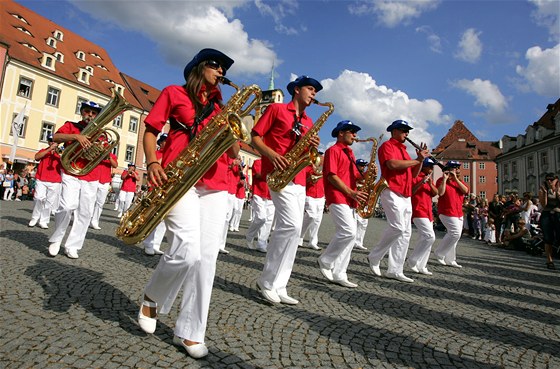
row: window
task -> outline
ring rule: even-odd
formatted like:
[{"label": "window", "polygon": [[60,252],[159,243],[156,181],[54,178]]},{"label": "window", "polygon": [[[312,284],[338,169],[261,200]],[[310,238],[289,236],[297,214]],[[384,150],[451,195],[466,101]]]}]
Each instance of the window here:
[{"label": "window", "polygon": [[113,155],[118,156],[119,147],[118,143],[111,151],[111,152]]},{"label": "window", "polygon": [[463,176],[463,180],[465,183],[469,183],[470,181],[470,176],[466,175],[467,176]]},{"label": "window", "polygon": [[85,61],[85,53],[83,51],[79,51],[76,53],[76,57],[81,60],[84,61]]},{"label": "window", "polygon": [[479,194],[480,198],[482,199],[486,199],[486,191],[480,191]]},{"label": "window", "polygon": [[27,98],[31,98],[32,87],[33,85],[33,81],[24,77],[20,77],[19,85],[18,90],[18,96],[19,96]]},{"label": "window", "polygon": [[64,55],[62,53],[58,52],[57,51],[54,55],[57,61],[61,62],[62,64],[64,61]]},{"label": "window", "polygon": [[529,155],[527,158],[527,167],[529,170],[533,170],[534,168],[534,159],[533,155]]},{"label": "window", "polygon": [[548,166],[548,152],[546,151],[544,151],[540,153],[540,163],[543,168]]},{"label": "window", "polygon": [[484,176],[479,176],[479,183],[486,183],[486,177]]},{"label": "window", "polygon": [[464,162],[463,165],[463,169],[469,169],[469,162]]},{"label": "window", "polygon": [[131,145],[127,145],[126,148],[125,157],[125,161],[130,162],[134,162],[134,157],[135,147]]},{"label": "window", "polygon": [[517,163],[516,161],[512,161],[511,170],[512,176],[515,177],[517,176]]},{"label": "window", "polygon": [[59,100],[60,96],[60,90],[57,89],[52,87],[48,87],[47,97],[46,102],[47,105],[52,105],[50,106],[58,107]]},{"label": "window", "polygon": [[53,38],[49,37],[47,40],[47,45],[52,46],[50,47],[56,48],[56,40]]},{"label": "window", "polygon": [[77,104],[75,113],[77,114],[81,114],[80,113],[81,104],[84,102],[87,102],[88,100],[84,98],[80,97],[78,97],[77,100]]},{"label": "window", "polygon": [[485,168],[485,164],[484,162],[480,162],[479,165],[479,169],[484,170]]},{"label": "window", "polygon": [[509,174],[509,167],[507,163],[504,163],[503,166],[503,175],[508,176]]},{"label": "window", "polygon": [[[28,117],[26,116],[24,116],[23,122],[18,128],[17,133],[18,137],[25,138],[26,129]],[[13,114],[12,121],[12,122],[16,119],[17,115],[18,114]],[[12,129],[10,129],[9,132],[12,137]]]},{"label": "window", "polygon": [[63,33],[60,31],[58,30],[54,32],[54,38],[56,38],[58,40],[63,41]]},{"label": "window", "polygon": [[87,84],[89,84],[89,73],[86,71],[82,71],[81,73],[80,71],[79,81],[83,82]]},{"label": "window", "polygon": [[137,132],[138,123],[138,119],[135,117],[131,117],[130,120],[129,127],[129,131],[132,132]]},{"label": "window", "polygon": [[118,116],[113,120],[113,126],[119,128],[123,127],[122,126],[122,114]]},{"label": "window", "polygon": [[43,122],[42,125],[40,139],[41,142],[47,142],[47,137],[50,135],[54,135],[55,130],[54,132],[55,125],[52,123],[47,122]]}]

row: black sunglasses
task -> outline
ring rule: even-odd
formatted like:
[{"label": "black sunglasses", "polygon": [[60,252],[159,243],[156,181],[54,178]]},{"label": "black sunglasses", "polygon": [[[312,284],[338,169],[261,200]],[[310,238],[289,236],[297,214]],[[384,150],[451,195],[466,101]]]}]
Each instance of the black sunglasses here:
[{"label": "black sunglasses", "polygon": [[205,65],[214,70],[218,70],[220,67],[222,70],[222,75],[225,76],[226,74],[227,69],[218,62],[213,60],[209,60],[205,62]]}]

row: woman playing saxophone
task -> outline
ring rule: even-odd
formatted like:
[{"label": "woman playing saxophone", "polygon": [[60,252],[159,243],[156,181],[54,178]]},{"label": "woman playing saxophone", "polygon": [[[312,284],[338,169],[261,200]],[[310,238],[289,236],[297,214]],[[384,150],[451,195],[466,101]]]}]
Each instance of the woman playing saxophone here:
[{"label": "woman playing saxophone", "polygon": [[[235,159],[239,150],[239,144],[235,143],[184,196],[180,198],[164,219],[170,248],[165,252],[146,287],[138,318],[139,325],[146,333],[154,333],[157,322],[157,313],[168,314],[179,291],[183,290],[183,299],[174,331],[174,344],[184,348],[192,358],[201,358],[209,353],[204,341],[209,307],[220,241],[220,235],[214,230],[223,228],[225,221],[228,183],[225,175],[227,167],[226,154]],[[145,121],[146,127],[144,138],[148,175],[148,179],[155,187],[162,186],[168,179],[165,169],[166,165],[174,160],[182,150],[211,120],[222,108],[222,96],[218,84],[234,62],[231,58],[216,49],[202,49],[184,68],[185,85],[174,85],[164,88]],[[161,162],[156,158],[156,139],[169,119],[170,129]]]}]

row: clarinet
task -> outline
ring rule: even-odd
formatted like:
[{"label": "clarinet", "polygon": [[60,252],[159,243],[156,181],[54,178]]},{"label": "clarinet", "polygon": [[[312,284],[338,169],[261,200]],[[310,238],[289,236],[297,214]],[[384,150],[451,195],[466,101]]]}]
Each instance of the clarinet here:
[{"label": "clarinet", "polygon": [[[431,155],[430,154],[429,158],[444,171],[446,170],[446,167],[433,156]],[[422,151],[424,149],[414,142],[407,137],[404,139],[407,141],[414,147],[418,150]]]}]

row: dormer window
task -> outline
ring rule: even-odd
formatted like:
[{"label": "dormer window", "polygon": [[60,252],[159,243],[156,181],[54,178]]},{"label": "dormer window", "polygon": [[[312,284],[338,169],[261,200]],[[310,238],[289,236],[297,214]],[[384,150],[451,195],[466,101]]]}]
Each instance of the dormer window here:
[{"label": "dormer window", "polygon": [[102,56],[100,56],[96,53],[91,53],[89,54],[99,59],[104,60],[100,57]]},{"label": "dormer window", "polygon": [[63,41],[63,36],[64,36],[62,32],[58,30],[57,30],[55,31],[54,32],[54,38],[58,40]]},{"label": "dormer window", "polygon": [[92,76],[94,72],[94,71],[93,67],[89,66],[86,66],[85,68]]},{"label": "dormer window", "polygon": [[84,83],[89,84],[89,76],[90,76],[88,72],[86,71],[81,71],[79,74],[79,80]]},{"label": "dormer window", "polygon": [[95,66],[106,71],[108,71],[108,69],[104,66],[100,64],[98,64]]},{"label": "dormer window", "polygon": [[55,70],[55,61],[56,59],[52,56],[48,54],[43,54],[42,62],[41,65],[52,70]]},{"label": "dormer window", "polygon": [[76,54],[75,54],[77,58],[83,61],[85,61],[85,53],[82,51],[77,51]]},{"label": "dormer window", "polygon": [[12,13],[11,15],[17,19],[27,24],[29,24],[26,19],[22,16],[18,14]]},{"label": "dormer window", "polygon": [[57,51],[54,55],[57,60],[58,61],[62,63],[64,62],[64,55],[62,53],[58,52]]},{"label": "dormer window", "polygon": [[56,40],[54,38],[50,37],[49,37],[46,42],[50,47],[56,48]]},{"label": "dormer window", "polygon": [[22,43],[22,45],[33,50],[37,52],[39,52],[39,50],[32,45],[28,43]]},{"label": "dormer window", "polygon": [[27,29],[23,27],[18,26],[16,27],[15,28],[24,33],[28,35],[33,37],[33,36]]},{"label": "dormer window", "polygon": [[122,96],[124,91],[124,90],[123,86],[117,85],[115,85],[115,88],[116,92]]}]

